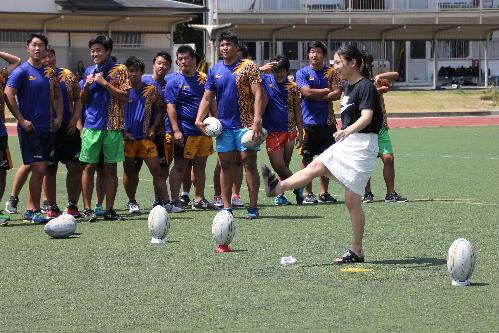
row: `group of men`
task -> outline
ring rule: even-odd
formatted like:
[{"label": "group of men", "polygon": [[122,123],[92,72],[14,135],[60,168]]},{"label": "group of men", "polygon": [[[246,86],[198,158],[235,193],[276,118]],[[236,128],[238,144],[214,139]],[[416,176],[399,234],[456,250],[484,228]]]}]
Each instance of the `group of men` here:
[{"label": "group of men", "polygon": [[[80,83],[71,71],[56,66],[56,55],[43,34],[32,34],[27,42],[28,60],[20,65],[20,58],[0,52],[9,65],[0,75],[1,102],[5,101],[16,119],[23,164],[16,172],[10,197],[6,204],[6,213],[17,213],[18,196],[31,171],[25,220],[40,224],[62,213],[57,205],[56,190],[57,161],[64,163],[68,171],[66,181],[68,203],[65,212],[92,222],[102,215],[105,220],[120,220],[114,206],[118,186],[117,163],[124,163],[123,185],[129,200],[126,206],[131,214],[141,211],[135,197],[139,181],[139,171],[144,161],[152,174],[155,199],[152,206],[162,205],[170,212],[182,212],[189,199],[185,198],[191,181],[194,188],[193,209],[225,209],[232,212],[234,183],[238,175],[238,165],[242,164],[245,171],[249,195],[247,218],[259,218],[258,197],[260,181],[257,165],[257,148],[250,149],[241,145],[241,137],[251,128],[256,139],[263,135],[262,128],[267,129],[266,149],[272,166],[282,180],[294,174],[289,167],[294,148],[298,146],[304,167],[334,143],[336,123],[332,102],[341,98],[343,84],[332,67],[324,65],[327,47],[321,42],[313,42],[308,49],[309,65],[299,70],[294,81],[289,78],[290,63],[285,57],[279,56],[260,68],[251,60],[241,57],[238,38],[233,32],[222,32],[218,38],[221,60],[210,68],[207,74],[197,71],[198,56],[193,48],[187,45],[180,46],[175,55],[179,71],[168,75],[173,58],[165,51],[157,53],[153,60],[152,75],[145,75],[144,61],[134,56],[127,59],[124,64],[117,63],[112,55],[113,45],[111,38],[101,35],[89,40],[90,55],[94,64],[86,69]],[[312,191],[312,184],[293,190],[298,204],[332,203],[337,201],[328,191],[328,178],[320,179],[320,192],[318,198]],[[207,159],[215,150],[218,156],[219,178],[215,172],[215,189],[219,184],[221,201],[212,203],[205,198],[206,168]],[[4,193],[6,171],[11,166],[4,120],[0,125],[0,198]],[[203,121],[209,114],[220,119],[223,129],[214,146],[212,140],[206,133]],[[275,198],[275,205],[291,204],[283,194]],[[92,207],[95,173],[97,204]],[[77,205],[81,192],[83,199],[83,212],[79,212]],[[0,215],[0,224],[6,225],[9,215]],[[393,201],[405,201],[393,190],[397,197]],[[42,188],[46,200],[41,202]]]}]

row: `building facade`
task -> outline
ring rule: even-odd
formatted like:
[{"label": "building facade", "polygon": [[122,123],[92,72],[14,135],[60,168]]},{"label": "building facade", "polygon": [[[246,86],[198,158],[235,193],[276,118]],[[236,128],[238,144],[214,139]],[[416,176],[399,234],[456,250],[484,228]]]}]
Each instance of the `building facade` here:
[{"label": "building facade", "polygon": [[[173,51],[173,34],[178,24],[192,20],[198,15],[207,11],[206,7],[166,0],[143,0],[139,1],[127,0],[102,0],[98,1],[76,0],[16,0],[14,1],[3,1],[0,10],[0,49],[17,55],[24,59],[27,57],[25,48],[27,35],[32,32],[44,32],[48,37],[50,43],[57,52],[59,66],[74,68],[78,61],[82,60],[86,66],[91,64],[88,48],[88,41],[98,34],[106,34],[112,36],[114,43],[113,55],[121,61],[132,55],[140,56],[148,62],[160,50]],[[147,66],[145,70],[150,71],[151,66]]]},{"label": "building facade", "polygon": [[363,49],[369,50],[375,57],[377,70],[391,69],[401,73],[401,84],[406,85],[440,86],[457,81],[469,85],[482,85],[494,83],[499,76],[499,0],[250,0],[209,0],[211,23],[218,24],[232,23],[232,28],[248,46],[256,62],[263,63],[275,54],[286,54],[290,59],[294,70],[307,63],[307,47],[312,40],[321,40],[327,43],[331,52],[343,43],[352,43]]}]

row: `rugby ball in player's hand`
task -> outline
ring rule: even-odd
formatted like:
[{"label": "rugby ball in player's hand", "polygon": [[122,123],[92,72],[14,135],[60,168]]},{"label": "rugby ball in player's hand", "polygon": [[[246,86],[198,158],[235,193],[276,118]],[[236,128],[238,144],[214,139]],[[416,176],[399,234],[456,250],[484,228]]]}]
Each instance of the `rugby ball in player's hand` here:
[{"label": "rugby ball in player's hand", "polygon": [[152,238],[151,241],[152,244],[165,244],[166,236],[169,230],[170,224],[170,220],[169,215],[166,209],[160,205],[156,205],[150,212],[148,216],[148,228],[151,233]]},{"label": "rugby ball in player's hand", "polygon": [[473,247],[469,241],[463,238],[461,238],[454,241],[450,247],[448,251],[447,264],[448,270],[452,277],[454,281],[459,282],[467,282],[471,276],[474,271],[475,265],[475,253]]},{"label": "rugby ball in player's hand", "polygon": [[205,126],[205,130],[207,134],[211,137],[215,137],[219,136],[222,132],[222,125],[220,121],[217,118],[213,117],[208,117],[202,122],[208,126]]},{"label": "rugby ball in player's hand", "polygon": [[258,140],[253,139],[253,130],[250,129],[244,133],[241,139],[241,145],[245,147],[246,148],[252,149],[257,147],[263,143],[264,143],[267,137],[268,133],[266,129],[262,127],[262,134]]},{"label": "rugby ball in player's hand", "polygon": [[220,210],[216,215],[213,220],[212,228],[212,232],[213,238],[218,245],[229,245],[233,239],[235,232],[235,221],[233,215],[229,211],[225,210]]},{"label": "rugby ball in player's hand", "polygon": [[76,219],[72,215],[68,214],[63,214],[58,217],[51,220],[45,225],[44,229],[45,233],[54,238],[66,238],[74,234],[77,224]]}]

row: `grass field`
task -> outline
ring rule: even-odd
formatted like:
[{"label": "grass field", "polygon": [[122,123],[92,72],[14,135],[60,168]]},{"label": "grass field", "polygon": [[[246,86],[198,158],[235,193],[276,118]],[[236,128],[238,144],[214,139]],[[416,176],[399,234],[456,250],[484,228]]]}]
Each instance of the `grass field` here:
[{"label": "grass field", "polygon": [[[405,204],[387,204],[380,201],[364,206],[368,221],[365,240],[366,262],[355,267],[367,268],[369,272],[349,273],[331,264],[334,256],[341,254],[349,244],[351,233],[347,212],[343,204],[331,205],[272,207],[272,200],[261,195],[261,220],[243,220],[244,210],[235,211],[237,230],[232,253],[215,254],[211,233],[212,212],[190,211],[173,216],[167,245],[152,246],[146,224],[146,215],[118,222],[79,223],[76,237],[55,241],[44,234],[41,226],[21,223],[19,214],[8,227],[0,229],[0,267],[1,277],[0,300],[0,332],[385,332],[496,332],[499,325],[498,249],[499,231],[499,127],[468,127],[463,128],[396,129],[390,130],[396,150],[397,190],[412,200]],[[445,257],[452,240],[463,236],[474,244],[477,255],[477,267],[470,287],[451,287]],[[151,197],[151,178],[144,169],[138,199],[144,208],[149,205]],[[375,199],[383,199],[384,187],[379,163],[373,179]],[[295,266],[285,267],[279,264],[279,257],[292,254],[299,260]],[[119,209],[125,204],[124,192],[120,186],[117,202]],[[16,138],[11,138],[15,163],[19,163]],[[334,195],[342,199],[340,187],[334,184],[331,189]],[[20,207],[24,208],[26,193],[22,192]],[[208,174],[212,172],[214,159],[210,159]],[[261,152],[260,164],[267,160]],[[65,198],[61,184],[61,204]],[[209,198],[212,193],[211,185],[207,190]],[[296,157],[293,161],[295,170],[298,162]]]}]

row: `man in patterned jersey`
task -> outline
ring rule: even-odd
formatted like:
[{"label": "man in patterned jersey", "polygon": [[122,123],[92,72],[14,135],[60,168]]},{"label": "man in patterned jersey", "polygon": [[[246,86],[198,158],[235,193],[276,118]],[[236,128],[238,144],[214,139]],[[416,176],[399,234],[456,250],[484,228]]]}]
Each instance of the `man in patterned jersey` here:
[{"label": "man in patterned jersey", "polygon": [[213,146],[212,139],[202,134],[195,124],[196,117],[200,102],[204,92],[206,78],[206,74],[198,72],[196,68],[196,55],[194,49],[187,45],[183,45],[178,48],[176,55],[179,72],[169,76],[165,97],[175,144],[174,157],[174,164],[170,176],[170,188],[175,207],[181,208],[179,197],[180,188],[185,172],[191,161],[194,174],[195,190],[195,196],[192,203],[192,209],[217,209],[214,205],[205,199],[204,193],[206,178],[206,164],[208,156],[213,153]]},{"label": "man in patterned jersey", "polygon": [[[301,149],[302,161],[302,169],[312,162],[313,158],[323,152],[335,142],[333,136],[336,131],[336,122],[332,105],[332,101],[340,98],[342,89],[340,83],[340,79],[332,67],[324,65],[324,58],[327,53],[327,48],[321,41],[315,41],[309,47],[307,53],[308,53],[309,65],[304,67],[297,71],[296,76],[296,82],[302,95],[301,104],[303,119],[304,133],[303,144]],[[319,201],[327,203],[333,203],[337,200],[328,193],[328,188],[329,180],[325,177],[320,177],[320,192]],[[304,204],[315,204],[319,202],[312,190],[312,182],[305,187]]]},{"label": "man in patterned jersey", "polygon": [[24,215],[24,220],[43,224],[46,220],[40,210],[40,201],[43,177],[46,173],[49,161],[53,161],[54,147],[54,134],[59,128],[62,120],[63,108],[62,96],[55,71],[51,68],[43,66],[42,59],[49,40],[42,34],[32,34],[27,42],[27,50],[30,58],[11,73],[5,91],[13,115],[18,121],[18,133],[24,165],[30,165],[32,174],[29,183],[29,191],[27,209]]},{"label": "man in patterned jersey", "polygon": [[[389,91],[390,82],[397,80],[400,75],[396,72],[389,72],[381,73],[373,77],[372,70],[373,56],[363,49],[362,53],[365,65],[362,71],[363,76],[373,81],[377,90],[379,95],[383,113],[383,123],[381,129],[378,134],[378,138],[379,156],[383,163],[383,174],[387,191],[385,198],[385,202],[407,202],[407,198],[400,196],[395,190],[395,173],[393,148],[390,136],[383,94]],[[372,203],[374,200],[374,196],[371,189],[371,179],[369,179],[365,189],[365,193],[363,199],[363,203]]]},{"label": "man in patterned jersey", "polygon": [[[161,95],[161,114],[155,115],[156,116],[160,116],[164,121],[158,127],[154,141],[155,142],[162,170],[165,180],[168,179],[171,164],[173,160],[174,148],[173,138],[171,132],[170,122],[167,116],[166,104],[164,99],[167,81],[166,78],[167,74],[170,70],[172,62],[172,59],[169,53],[165,51],[159,51],[153,59],[152,75],[147,74],[142,76],[143,83],[154,85],[157,88]],[[169,202],[162,203],[158,190],[155,186],[155,198],[153,202],[153,206],[159,204],[167,204],[167,208],[171,209],[175,212],[177,211],[176,207],[167,203]],[[171,200],[170,199],[167,191],[167,201]]]},{"label": "man in patterned jersey", "polygon": [[[303,134],[302,121],[302,116],[300,104],[300,95],[296,83],[288,81],[287,76],[289,72],[290,64],[288,59],[282,56],[278,56],[271,59],[272,69],[272,74],[262,74],[263,87],[268,97],[268,103],[263,118],[263,127],[269,132],[266,141],[267,152],[272,167],[276,172],[281,180],[288,178],[293,174],[289,167],[295,144],[295,139],[297,139],[297,147],[301,146]],[[275,197],[275,205],[288,205],[290,203],[283,194]],[[295,189],[296,200],[298,204],[302,204],[302,195],[300,189]]]},{"label": "man in patterned jersey", "polygon": [[128,72],[125,66],[114,62],[111,57],[113,43],[110,37],[101,35],[89,40],[90,55],[95,65],[88,67],[85,71],[85,79],[80,82],[82,88],[81,97],[84,115],[84,123],[82,133],[82,147],[80,155],[80,161],[86,163],[82,176],[82,191],[84,207],[84,215],[87,221],[92,222],[97,218],[95,214],[91,209],[91,201],[93,190],[95,169],[102,148],[104,156],[106,208],[104,214],[104,220],[119,220],[119,216],[113,208],[118,185],[117,170],[117,163],[124,161],[123,125],[124,121],[124,104],[128,102],[129,92],[131,88],[128,78]]},{"label": "man in patterned jersey", "polygon": [[[145,67],[144,62],[139,58],[132,56],[126,60],[125,66],[127,67],[131,86],[129,101],[125,106],[124,121],[125,145],[125,152],[124,173],[131,184],[138,184],[138,172],[135,161],[137,158],[144,160],[152,175],[154,188],[157,188],[160,194],[158,197],[161,202],[167,202],[167,194],[166,181],[162,172],[154,139],[157,129],[162,121],[162,117],[158,116],[154,117],[154,113],[161,115],[161,99],[160,92],[154,85],[143,83],[142,77]],[[141,212],[135,197],[137,186],[129,186],[124,187],[129,200],[128,205],[129,212],[132,214]]]},{"label": "man in patterned jersey", "polygon": [[[12,168],[12,163],[8,143],[8,136],[5,124],[5,101],[4,90],[9,74],[21,64],[21,59],[14,55],[0,51],[0,57],[8,63],[7,67],[0,69],[0,201],[5,191],[7,169],[8,170]],[[9,215],[4,215],[0,210],[0,226],[3,226],[7,225],[10,219]],[[7,213],[10,213],[7,208]],[[9,199],[6,206],[8,206]],[[16,203],[16,209],[17,207],[17,201]]]},{"label": "man in patterned jersey", "polygon": [[48,45],[43,60],[44,65],[55,70],[58,78],[62,94],[64,107],[62,123],[60,128],[56,135],[54,158],[54,163],[50,163],[44,181],[44,191],[49,207],[47,214],[49,218],[57,217],[60,213],[56,203],[56,178],[59,161],[65,164],[67,169],[66,182],[66,186],[68,197],[68,204],[65,212],[79,218],[80,216],[77,206],[81,190],[81,184],[82,166],[79,160],[81,145],[80,131],[81,129],[81,110],[80,87],[75,75],[70,70],[56,66],[56,57],[55,50]]},{"label": "man in patterned jersey", "polygon": [[257,205],[260,180],[256,163],[258,149],[247,149],[241,145],[241,137],[250,127],[254,132],[255,139],[262,135],[262,117],[265,97],[261,84],[261,79],[258,67],[251,60],[238,58],[237,54],[238,46],[238,37],[232,32],[221,32],[219,39],[219,49],[223,59],[210,68],[205,86],[205,91],[201,102],[195,124],[204,132],[205,126],[202,121],[208,113],[210,106],[216,93],[218,117],[222,124],[223,132],[216,140],[216,147],[221,167],[221,176],[222,198],[224,202],[224,209],[231,211],[231,191],[234,175],[236,153],[241,154],[243,166],[245,168],[250,200],[246,218],[253,219],[259,217]]}]

